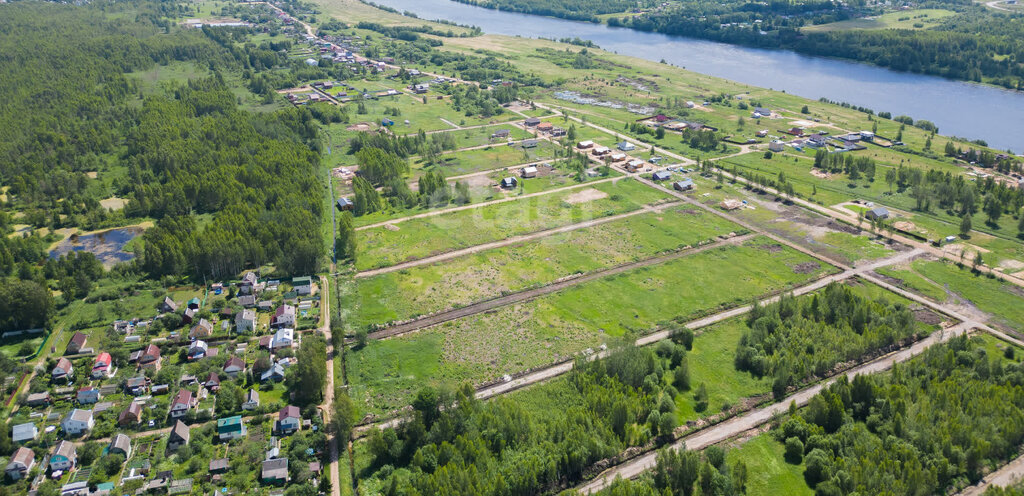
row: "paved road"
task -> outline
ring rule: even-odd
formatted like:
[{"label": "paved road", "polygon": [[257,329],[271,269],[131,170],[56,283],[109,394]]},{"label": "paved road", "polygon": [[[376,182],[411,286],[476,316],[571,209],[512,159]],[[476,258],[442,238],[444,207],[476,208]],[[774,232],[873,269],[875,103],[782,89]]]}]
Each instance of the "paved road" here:
[{"label": "paved road", "polygon": [[365,278],[418,266],[426,265],[486,250],[517,244],[542,238],[557,234],[595,226],[650,212],[657,212],[680,204],[679,201],[660,205],[648,205],[633,211],[608,217],[604,217],[523,235],[506,238],[502,240],[448,252],[429,257],[409,261],[386,267],[363,271],[356,274],[355,278]]},{"label": "paved road", "polygon": [[581,276],[563,280],[538,288],[530,289],[494,298],[451,310],[437,313],[370,333],[370,339],[382,339],[396,336],[453,320],[477,314],[501,307],[533,299],[548,294],[556,292],[584,283],[640,268],[664,263],[672,260],[689,256],[726,245],[734,245],[753,238],[757,234],[746,234],[694,248],[594,271]]}]

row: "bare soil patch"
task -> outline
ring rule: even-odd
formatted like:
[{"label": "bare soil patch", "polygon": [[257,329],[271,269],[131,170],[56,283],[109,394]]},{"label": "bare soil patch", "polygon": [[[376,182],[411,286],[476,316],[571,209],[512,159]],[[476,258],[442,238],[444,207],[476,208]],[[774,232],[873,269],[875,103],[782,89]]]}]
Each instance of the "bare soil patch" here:
[{"label": "bare soil patch", "polygon": [[103,209],[113,210],[118,210],[123,209],[128,202],[128,200],[122,198],[113,197],[98,201]]},{"label": "bare soil patch", "polygon": [[372,131],[372,126],[368,123],[363,122],[355,124],[346,127],[346,131],[359,131],[363,132]]},{"label": "bare soil patch", "polygon": [[821,267],[817,262],[805,262],[793,266],[793,272],[800,274],[807,274],[815,272]]},{"label": "bare soil patch", "polygon": [[392,231],[399,231],[400,229],[397,225],[393,224],[385,224],[385,229]]},{"label": "bare soil patch", "polygon": [[603,199],[608,197],[608,193],[592,188],[587,188],[568,196],[565,201],[570,204],[578,204]]},{"label": "bare soil patch", "polygon": [[771,253],[777,253],[783,251],[783,246],[779,244],[767,244],[758,246],[758,248],[763,249]]},{"label": "bare soil patch", "polygon": [[937,325],[944,321],[942,316],[926,308],[918,308],[913,310],[915,320],[930,325]]}]

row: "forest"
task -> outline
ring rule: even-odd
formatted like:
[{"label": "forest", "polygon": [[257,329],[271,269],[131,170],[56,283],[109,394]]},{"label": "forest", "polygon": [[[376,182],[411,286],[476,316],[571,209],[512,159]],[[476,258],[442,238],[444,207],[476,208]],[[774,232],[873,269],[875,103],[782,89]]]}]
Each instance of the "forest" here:
[{"label": "forest", "polygon": [[782,296],[778,301],[764,306],[755,304],[747,317],[747,328],[737,346],[734,362],[738,370],[748,371],[758,377],[774,377],[773,391],[777,399],[783,397],[787,387],[800,383],[813,376],[823,377],[830,374],[836,365],[900,343],[915,334],[916,329],[914,316],[904,303],[891,303],[883,298],[875,300],[859,295],[850,286],[832,282],[820,292],[807,297]]},{"label": "forest", "polygon": [[[915,30],[899,29],[814,31],[801,31],[801,27],[881,14],[881,8],[865,6],[865,2],[751,2],[734,0],[726,2],[676,2],[652,9],[640,2],[642,14],[607,18],[608,25],[698,38],[762,48],[781,48],[811,55],[845,58],[870,63],[900,71],[921,73],[977,82],[986,81],[1012,89],[1024,89],[1024,23],[1020,22],[1024,14],[991,11],[983,6],[957,0],[943,0],[926,2],[917,6],[955,10],[958,14],[929,29]],[[483,7],[592,22],[601,22],[600,14],[626,13],[636,7],[638,3],[615,0],[580,0],[554,3],[543,0],[458,0]]]},{"label": "forest", "polygon": [[530,391],[529,397],[502,397],[486,402],[473,399],[473,389],[467,385],[452,393],[428,388],[420,391],[412,403],[416,417],[396,429],[374,430],[365,445],[373,461],[362,476],[381,480],[384,494],[443,494],[530,495],[555,491],[580,481],[591,464],[619,453],[625,448],[670,439],[677,424],[674,397],[690,388],[685,345],[666,341],[655,349],[626,347],[597,362],[580,361],[566,380]]}]

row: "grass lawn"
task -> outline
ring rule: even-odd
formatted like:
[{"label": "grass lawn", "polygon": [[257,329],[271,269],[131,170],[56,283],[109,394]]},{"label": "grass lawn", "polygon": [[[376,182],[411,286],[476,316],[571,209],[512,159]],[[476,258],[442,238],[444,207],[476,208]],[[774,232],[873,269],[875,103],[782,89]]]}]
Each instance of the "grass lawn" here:
[{"label": "grass lawn", "polygon": [[358,308],[354,323],[357,327],[407,319],[415,316],[464,305],[508,292],[545,285],[567,276],[642,259],[732,232],[743,232],[742,228],[710,213],[679,205],[658,213],[645,213],[610,223],[555,235],[525,244],[499,248],[440,263],[397,271],[357,281]]},{"label": "grass lawn", "polygon": [[[830,271],[800,252],[772,245],[767,239],[756,238],[743,245],[718,248],[662,264],[583,284],[539,299],[460,319],[404,336],[370,343],[366,347],[349,355],[348,369],[353,398],[370,413],[383,413],[407,405],[410,395],[424,385],[456,385],[463,382],[480,383],[509,374],[561,360],[588,348],[596,349],[601,343],[617,344],[628,331],[647,332],[669,319],[685,320],[749,301],[756,297],[793,287]],[[815,266],[802,266],[799,274],[793,268],[807,263]],[[731,368],[731,357],[724,363]]]},{"label": "grass lawn", "polygon": [[390,227],[377,227],[356,232],[359,249],[356,266],[361,270],[392,265],[407,260],[416,259],[518,235],[631,211],[651,203],[668,198],[663,194],[632,180],[624,179],[619,181],[602,183],[589,188],[582,188],[429,217],[409,220]]},{"label": "grass lawn", "polygon": [[[729,407],[741,399],[770,392],[771,386],[771,378],[757,378],[749,373],[736,370],[733,364],[737,346],[743,333],[748,329],[743,318],[734,318],[705,329],[695,338],[693,348],[687,355],[691,379],[692,391],[682,392],[676,397],[676,412],[680,423],[717,413],[724,407]],[[695,412],[693,393],[701,383],[705,383],[708,394],[708,409],[703,412]]]},{"label": "grass lawn", "polygon": [[747,466],[747,494],[753,496],[782,495],[790,496],[813,495],[814,491],[807,486],[803,476],[804,464],[795,465],[784,461],[784,445],[776,440],[769,434],[762,434],[727,452],[727,460],[730,466],[741,460]]},{"label": "grass lawn", "polygon": [[814,239],[817,243],[821,243],[827,246],[829,250],[839,253],[848,260],[852,261],[863,260],[871,260],[885,257],[893,253],[893,250],[879,243],[873,241],[866,235],[856,235],[843,232],[830,232]]},{"label": "grass lawn", "polygon": [[[491,144],[499,145],[505,142],[509,139],[516,141],[532,137],[532,133],[520,128],[509,125],[495,125],[480,128],[466,129],[449,131],[441,134],[446,134],[450,135],[454,138],[457,148],[460,149]],[[499,130],[506,130],[510,132],[508,138],[492,138],[492,135]]]},{"label": "grass lawn", "polygon": [[820,32],[854,30],[901,29],[915,30],[933,27],[946,17],[953,16],[956,12],[943,9],[915,9],[888,13],[878,16],[835,22],[801,28],[806,32]]},{"label": "grass lawn", "polygon": [[912,263],[910,269],[902,271],[890,270],[883,272],[887,275],[901,279],[911,288],[925,292],[930,296],[942,302],[945,298],[935,298],[947,290],[968,301],[983,311],[993,315],[994,324],[1005,326],[1017,330],[1024,330],[1024,291],[1009,283],[1004,283],[997,279],[991,279],[983,275],[976,275],[967,268],[961,269],[948,262],[919,260]]},{"label": "grass lawn", "polygon": [[414,175],[418,175],[416,169],[424,170],[433,168],[442,172],[446,177],[463,175],[481,171],[512,167],[537,161],[553,159],[557,150],[555,145],[547,141],[539,141],[537,146],[533,148],[524,148],[518,143],[511,146],[504,144],[497,144],[491,147],[455,152],[441,155],[437,164],[428,164],[421,159],[412,163]]}]

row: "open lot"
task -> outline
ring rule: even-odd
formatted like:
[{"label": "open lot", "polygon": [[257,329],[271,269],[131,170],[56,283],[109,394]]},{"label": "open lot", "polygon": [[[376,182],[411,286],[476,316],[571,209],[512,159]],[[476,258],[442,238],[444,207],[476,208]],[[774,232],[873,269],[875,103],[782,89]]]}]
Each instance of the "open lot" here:
[{"label": "open lot", "polygon": [[357,231],[359,251],[356,266],[360,270],[391,265],[404,261],[506,238],[512,236],[636,210],[642,206],[666,199],[667,195],[655,191],[629,178],[586,187],[428,217],[409,220],[392,225]]}]

